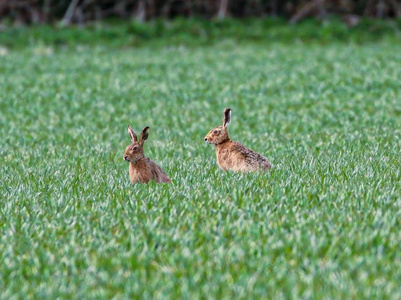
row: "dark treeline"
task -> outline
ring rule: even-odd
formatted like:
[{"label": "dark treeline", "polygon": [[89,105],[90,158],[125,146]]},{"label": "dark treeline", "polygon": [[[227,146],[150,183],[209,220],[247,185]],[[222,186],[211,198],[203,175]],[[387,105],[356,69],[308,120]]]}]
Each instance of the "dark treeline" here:
[{"label": "dark treeline", "polygon": [[371,18],[401,18],[401,0],[281,0],[141,0],[0,0],[0,22],[10,24],[37,24],[61,22],[66,25],[71,24],[84,24],[109,18],[135,19],[140,22],[160,18],[170,19],[177,17],[199,17],[208,19],[229,17],[234,18],[257,17],[279,17],[288,19],[292,23],[296,23],[305,17],[312,17],[323,19],[333,16],[341,17],[349,25],[357,24],[362,17]]}]

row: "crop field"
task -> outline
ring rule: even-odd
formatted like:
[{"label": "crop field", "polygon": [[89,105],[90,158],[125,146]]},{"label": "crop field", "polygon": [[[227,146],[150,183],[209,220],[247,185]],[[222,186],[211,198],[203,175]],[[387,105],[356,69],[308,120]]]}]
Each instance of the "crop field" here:
[{"label": "crop field", "polygon": [[[213,45],[189,47],[179,46],[124,48],[95,46],[57,47],[38,45],[0,53],[0,278],[0,298],[70,298],[214,299],[287,298],[401,298],[401,46],[384,41],[372,44],[329,43],[325,45],[220,42]],[[205,144],[204,137],[210,129],[221,124],[224,107],[232,108],[230,137],[267,157],[274,166],[272,172],[241,174],[221,171],[217,166],[214,146]],[[131,185],[123,152],[130,141],[126,126],[130,124],[137,133],[146,126],[150,126],[150,134],[145,146],[145,154],[160,164],[173,181],[171,185]]]}]

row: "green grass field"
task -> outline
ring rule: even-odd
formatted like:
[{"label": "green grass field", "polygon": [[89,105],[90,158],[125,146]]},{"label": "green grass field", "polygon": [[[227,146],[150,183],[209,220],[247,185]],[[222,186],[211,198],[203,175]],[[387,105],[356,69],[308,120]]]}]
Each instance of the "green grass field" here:
[{"label": "green grass field", "polygon": [[[401,46],[384,41],[374,44],[351,45],[336,43],[309,46],[305,44],[242,44],[226,41],[211,46],[175,47],[112,48],[99,46],[79,46],[75,48],[55,48],[38,45],[13,51],[3,51],[0,57],[0,164],[0,299],[36,298],[141,298],[145,299],[250,298],[401,298],[401,88]],[[203,138],[212,127],[220,125],[223,108],[228,106],[233,109],[230,137],[263,154],[275,165],[274,171],[264,174],[244,174],[224,173],[217,167],[214,146],[204,144]],[[130,185],[127,166],[122,157],[129,140],[127,129],[128,123],[137,131],[150,125],[150,137],[145,146],[145,154],[159,163],[172,179],[172,185]]]}]

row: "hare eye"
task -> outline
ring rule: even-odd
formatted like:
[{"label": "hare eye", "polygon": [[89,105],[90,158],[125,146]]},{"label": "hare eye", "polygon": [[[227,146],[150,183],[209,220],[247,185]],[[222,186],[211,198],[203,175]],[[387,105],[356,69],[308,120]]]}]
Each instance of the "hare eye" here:
[{"label": "hare eye", "polygon": [[135,146],[132,148],[135,152],[138,148],[138,146]]},{"label": "hare eye", "polygon": [[213,133],[216,134],[218,133],[218,130],[214,130]]}]

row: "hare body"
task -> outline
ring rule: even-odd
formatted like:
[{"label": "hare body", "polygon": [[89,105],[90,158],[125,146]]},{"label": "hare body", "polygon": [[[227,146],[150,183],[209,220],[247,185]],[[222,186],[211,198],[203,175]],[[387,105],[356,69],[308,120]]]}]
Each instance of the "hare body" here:
[{"label": "hare body", "polygon": [[223,125],[213,129],[206,135],[205,139],[206,143],[215,144],[217,161],[220,168],[225,171],[230,170],[237,172],[246,172],[262,170],[263,171],[270,169],[271,165],[267,159],[258,153],[248,148],[237,142],[231,141],[229,137],[227,127],[231,120],[231,109],[225,108],[223,115]]},{"label": "hare body", "polygon": [[224,143],[216,145],[216,152],[217,162],[220,168],[224,170],[230,170],[238,172],[243,172],[263,170],[263,171],[271,168],[271,164],[267,160],[267,159],[258,153],[248,148],[237,142],[230,141]]},{"label": "hare body", "polygon": [[168,183],[171,181],[167,175],[155,162],[148,158],[145,157],[134,163],[130,161],[129,171],[130,179],[133,184],[138,182],[143,183],[147,183],[152,180],[155,180],[156,183]]},{"label": "hare body", "polygon": [[149,132],[149,127],[145,127],[142,132],[138,141],[137,137],[135,133],[129,125],[128,128],[128,132],[133,143],[127,146],[126,150],[124,154],[124,160],[130,162],[129,171],[130,179],[132,184],[137,183],[147,183],[152,180],[154,180],[158,183],[171,183],[170,179],[166,173],[155,162],[148,158],[144,156],[143,147],[144,142],[147,140]]}]

